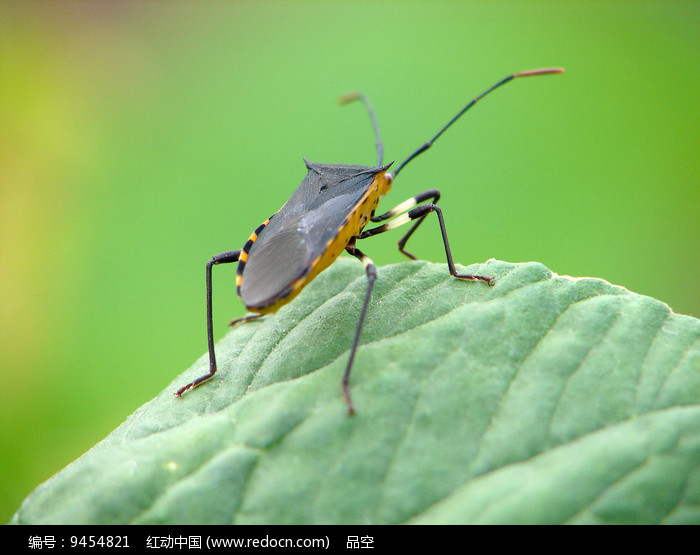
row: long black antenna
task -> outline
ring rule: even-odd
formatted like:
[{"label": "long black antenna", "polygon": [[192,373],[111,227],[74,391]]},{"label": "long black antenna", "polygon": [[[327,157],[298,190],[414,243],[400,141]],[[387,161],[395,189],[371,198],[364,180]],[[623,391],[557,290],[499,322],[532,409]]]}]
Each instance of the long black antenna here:
[{"label": "long black antenna", "polygon": [[378,156],[378,161],[377,165],[380,166],[383,164],[383,144],[381,139],[377,121],[373,108],[369,100],[364,93],[358,92],[351,92],[342,96],[339,100],[340,104],[344,104],[358,99],[362,101],[366,108],[370,117],[374,130],[376,141],[376,145]]},{"label": "long black antenna", "polygon": [[563,68],[549,68],[547,69],[533,70],[512,74],[498,82],[472,100],[449,121],[432,139],[425,143],[415,151],[399,165],[397,169],[394,173],[395,178],[403,168],[406,165],[416,157],[432,146],[433,143],[457,120],[468,110],[482,98],[499,87],[518,77],[524,77],[547,74],[565,73]]}]

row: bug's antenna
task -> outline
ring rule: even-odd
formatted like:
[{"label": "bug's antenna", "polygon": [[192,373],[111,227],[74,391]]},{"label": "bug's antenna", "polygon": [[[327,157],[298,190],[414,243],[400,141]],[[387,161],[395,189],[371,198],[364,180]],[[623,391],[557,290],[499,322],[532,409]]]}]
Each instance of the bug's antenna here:
[{"label": "bug's antenna", "polygon": [[499,87],[518,77],[525,77],[538,75],[564,73],[564,69],[560,68],[546,68],[548,69],[531,70],[512,74],[498,82],[472,100],[451,119],[432,139],[425,143],[415,151],[405,160],[400,164],[394,174],[395,178],[403,168],[406,165],[416,157],[432,146],[433,143],[457,120],[468,110],[482,98]]},{"label": "bug's antenna", "polygon": [[377,165],[381,166],[383,162],[383,146],[375,114],[372,106],[369,100],[364,93],[358,92],[351,92],[342,96],[339,100],[340,104],[344,104],[358,99],[362,101],[366,108],[370,117],[374,130],[376,141],[376,145],[378,156],[378,161]]}]

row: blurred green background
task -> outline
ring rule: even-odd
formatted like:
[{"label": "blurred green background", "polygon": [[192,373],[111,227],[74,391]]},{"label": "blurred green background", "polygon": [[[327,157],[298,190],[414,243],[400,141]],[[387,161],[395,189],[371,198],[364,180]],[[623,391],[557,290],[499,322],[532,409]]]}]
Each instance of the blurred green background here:
[{"label": "blurred green background", "polygon": [[[374,164],[372,128],[360,104],[339,108],[335,99],[351,89],[367,92],[377,112],[389,160],[402,160],[440,128],[465,102],[510,72],[550,66],[565,66],[567,74],[516,80],[485,100],[404,171],[383,206],[387,208],[427,188],[439,186],[454,257],[466,265],[493,257],[513,262],[538,260],[560,274],[598,277],[663,300],[678,312],[700,316],[698,115],[699,3],[663,2],[122,2],[0,3],[0,471],[0,521],[6,521],[28,492],[100,440],[139,406],[156,395],[205,351],[204,265],[212,254],[241,247],[253,229],[283,204],[306,173],[301,156],[320,162]],[[224,335],[228,319],[245,314],[234,290],[235,268],[222,267],[215,275],[216,337]],[[427,225],[412,239],[411,250],[421,258],[444,262],[437,224]],[[362,248],[380,265],[400,261],[397,232],[377,237]]]}]

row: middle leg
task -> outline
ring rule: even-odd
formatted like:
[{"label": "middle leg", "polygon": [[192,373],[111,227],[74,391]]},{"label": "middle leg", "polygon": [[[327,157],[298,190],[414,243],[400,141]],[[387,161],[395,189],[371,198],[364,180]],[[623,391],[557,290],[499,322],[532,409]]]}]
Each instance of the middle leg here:
[{"label": "middle leg", "polygon": [[[440,193],[438,189],[432,189],[423,192],[410,199],[398,205],[391,210],[383,214],[371,218],[371,221],[376,222],[383,221],[398,215],[424,202],[429,199],[432,199],[432,203],[436,204],[440,197]],[[413,254],[405,250],[406,243],[423,221],[427,214],[420,218],[398,242],[398,246],[401,253],[414,260],[417,259]]]},{"label": "middle leg", "polygon": [[368,285],[355,334],[348,361],[342,382],[342,388],[345,399],[348,406],[348,410],[351,415],[355,413],[354,405],[349,390],[349,379],[352,366],[359,341],[374,283],[377,277],[377,270],[372,260],[359,249],[355,247],[354,240],[346,247],[346,251],[360,260],[365,268],[368,282]]}]

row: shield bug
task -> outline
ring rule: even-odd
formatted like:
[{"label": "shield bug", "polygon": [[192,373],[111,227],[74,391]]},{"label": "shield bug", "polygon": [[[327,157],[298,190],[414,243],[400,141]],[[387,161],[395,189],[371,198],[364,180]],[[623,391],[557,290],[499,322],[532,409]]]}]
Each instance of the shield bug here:
[{"label": "shield bug", "polygon": [[[447,129],[484,96],[515,78],[560,73],[565,70],[558,68],[549,68],[516,73],[504,78],[467,103],[434,137],[422,145],[400,163],[394,172],[387,172],[392,164],[383,165],[383,146],[373,108],[366,96],[360,93],[351,93],[341,98],[341,103],[359,100],[365,105],[375,133],[378,161],[376,166],[313,163],[306,160],[307,175],[283,207],[259,226],[241,249],[215,255],[206,264],[207,329],[209,362],[209,372],[177,390],[178,396],[212,378],[217,372],[213,333],[212,306],[212,267],[219,264],[238,262],[236,281],[237,292],[251,315],[234,320],[231,324],[252,320],[273,312],[290,301],[317,275],[328,266],[344,251],[360,260],[366,271],[368,285],[342,381],[342,389],[350,415],[355,411],[349,388],[349,379],[377,272],[373,261],[356,246],[356,242],[412,222],[412,226],[398,242],[399,250],[411,259],[416,258],[404,248],[407,241],[430,213],[435,213],[441,231],[449,272],[456,278],[493,284],[493,279],[485,276],[458,273],[451,253],[442,211],[437,205],[440,195],[437,189],[427,190],[403,202],[387,212],[375,215],[380,199],[388,193],[394,180],[406,165],[430,147]],[[385,220],[391,221],[364,231],[369,222],[380,222]]]}]

